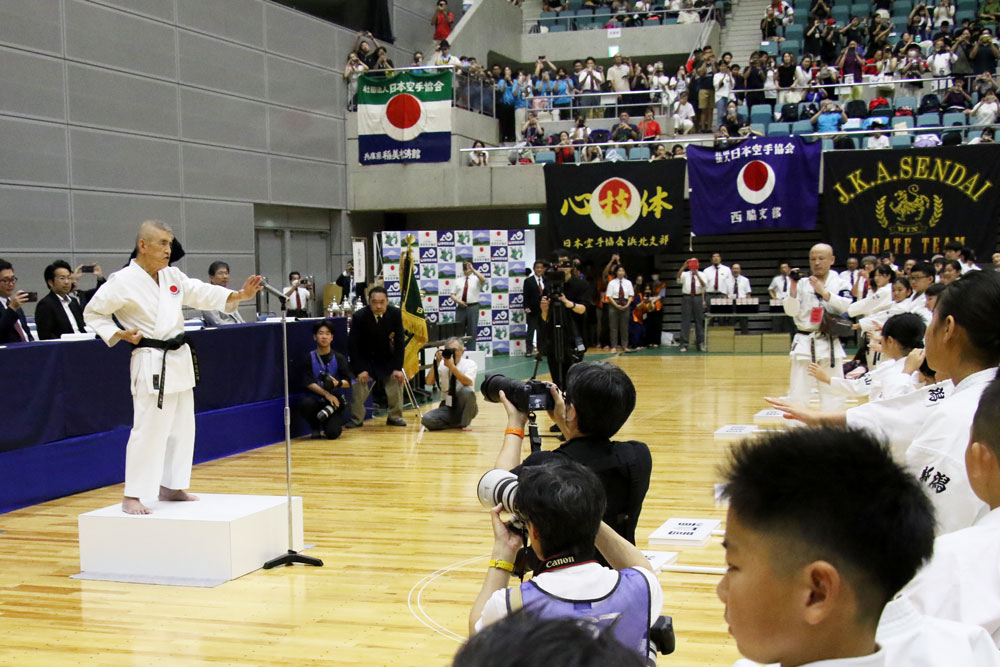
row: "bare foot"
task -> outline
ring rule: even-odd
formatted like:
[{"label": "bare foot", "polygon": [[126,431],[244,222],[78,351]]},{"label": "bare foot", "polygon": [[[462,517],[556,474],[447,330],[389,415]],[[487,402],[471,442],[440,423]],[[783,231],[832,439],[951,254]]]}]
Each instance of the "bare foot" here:
[{"label": "bare foot", "polygon": [[169,489],[161,485],[158,499],[161,501],[196,501],[200,499],[197,496],[190,494],[183,490],[179,490]]},{"label": "bare foot", "polygon": [[147,515],[151,514],[151,510],[150,510],[142,504],[138,498],[126,497],[123,498],[122,509],[124,513],[135,515]]}]

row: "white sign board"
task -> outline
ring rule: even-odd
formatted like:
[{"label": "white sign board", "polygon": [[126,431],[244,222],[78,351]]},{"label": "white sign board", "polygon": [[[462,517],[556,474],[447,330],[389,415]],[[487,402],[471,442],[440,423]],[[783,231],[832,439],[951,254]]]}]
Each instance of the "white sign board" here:
[{"label": "white sign board", "polygon": [[649,561],[651,569],[655,573],[659,573],[665,565],[669,565],[675,563],[679,556],[678,552],[674,552],[647,550],[641,550],[642,554]]},{"label": "white sign board", "polygon": [[756,425],[726,425],[714,432],[714,441],[720,441],[741,440],[745,438],[752,437],[758,433],[759,429]]},{"label": "white sign board", "polygon": [[363,240],[356,240],[352,241],[353,260],[355,275],[355,279],[357,283],[366,282],[366,262],[365,249],[366,245]]},{"label": "white sign board", "polygon": [[717,519],[671,518],[654,531],[648,538],[649,543],[653,545],[694,546],[704,546],[712,536],[712,532],[720,525],[721,521]]}]

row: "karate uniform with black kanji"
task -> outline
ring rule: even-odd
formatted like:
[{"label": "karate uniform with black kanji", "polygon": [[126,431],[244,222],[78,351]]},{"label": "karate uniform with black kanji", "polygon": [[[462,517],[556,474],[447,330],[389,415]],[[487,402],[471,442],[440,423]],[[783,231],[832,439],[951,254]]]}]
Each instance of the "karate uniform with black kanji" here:
[{"label": "karate uniform with black kanji", "polygon": [[955,386],[954,393],[940,404],[926,420],[906,452],[906,466],[918,479],[934,505],[937,522],[937,535],[943,535],[972,525],[989,511],[989,507],[974,494],[968,480],[965,464],[965,451],[968,445],[971,424],[982,393],[995,376],[998,369],[990,368],[970,375]]}]

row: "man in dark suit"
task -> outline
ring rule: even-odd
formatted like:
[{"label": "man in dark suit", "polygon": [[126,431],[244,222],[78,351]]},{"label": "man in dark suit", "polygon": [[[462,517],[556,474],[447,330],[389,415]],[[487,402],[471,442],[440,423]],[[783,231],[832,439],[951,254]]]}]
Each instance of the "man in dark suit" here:
[{"label": "man in dark suit", "polygon": [[366,282],[356,282],[355,277],[354,265],[352,261],[348,261],[344,272],[339,276],[335,282],[342,290],[342,298],[346,297],[353,301],[356,296],[364,301],[365,297]]},{"label": "man in dark suit", "polygon": [[85,327],[82,310],[78,302],[69,296],[74,283],[72,271],[68,263],[62,260],[57,260],[45,268],[44,275],[45,281],[50,289],[50,293],[40,300],[36,308],[35,317],[37,333],[40,340],[57,339],[67,333],[85,333]]},{"label": "man in dark suit", "polygon": [[17,281],[12,265],[6,261],[0,258],[0,344],[9,343],[29,342],[34,340],[28,326],[26,317],[21,306],[27,301],[27,292],[16,289]]},{"label": "man in dark suit", "polygon": [[544,284],[543,275],[547,264],[541,260],[536,260],[533,266],[533,274],[524,281],[524,308],[526,316],[527,329],[526,348],[526,355],[532,355],[534,350],[533,342],[535,334],[540,329],[541,317],[540,303],[544,290]]},{"label": "man in dark suit", "polygon": [[351,368],[356,376],[352,394],[352,419],[345,425],[348,429],[363,426],[365,411],[364,403],[370,393],[373,382],[378,382],[384,388],[389,406],[387,426],[407,426],[402,416],[403,384],[405,376],[402,370],[406,342],[401,310],[389,305],[386,289],[377,285],[370,292],[368,306],[354,313],[349,334],[349,353]]}]

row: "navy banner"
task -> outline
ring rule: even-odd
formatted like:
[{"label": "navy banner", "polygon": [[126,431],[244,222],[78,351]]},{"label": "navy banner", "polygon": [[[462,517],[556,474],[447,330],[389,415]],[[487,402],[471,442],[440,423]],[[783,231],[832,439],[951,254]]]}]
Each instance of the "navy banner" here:
[{"label": "navy banner", "polygon": [[824,155],[824,218],[825,236],[833,246],[837,258],[893,251],[899,262],[908,258],[927,258],[942,252],[945,242],[957,241],[975,250],[980,265],[988,264],[996,243],[998,214],[1000,210],[1000,165],[995,144],[882,151],[831,151]]},{"label": "navy banner", "polygon": [[818,141],[810,143],[799,137],[752,137],[733,147],[720,149],[691,146],[687,150],[692,232],[697,235],[716,235],[772,229],[815,230],[818,208],[819,175],[822,145]]}]

